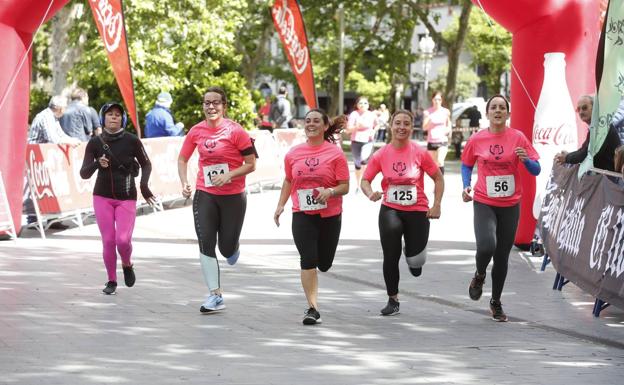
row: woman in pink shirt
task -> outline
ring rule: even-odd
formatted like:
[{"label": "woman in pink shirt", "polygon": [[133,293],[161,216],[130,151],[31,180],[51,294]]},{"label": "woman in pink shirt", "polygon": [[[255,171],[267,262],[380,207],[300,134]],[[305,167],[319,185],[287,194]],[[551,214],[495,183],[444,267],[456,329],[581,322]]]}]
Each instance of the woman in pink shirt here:
[{"label": "woman in pink shirt", "polygon": [[444,173],[444,163],[448,150],[448,139],[452,129],[451,120],[451,114],[449,110],[442,106],[442,96],[441,92],[437,91],[433,93],[432,103],[432,107],[424,111],[423,130],[427,132],[427,149],[440,168],[441,172]]},{"label": "woman in pink shirt", "polygon": [[349,192],[349,172],[346,158],[342,151],[335,143],[345,125],[345,118],[341,116],[331,121],[322,110],[312,109],[305,116],[304,127],[307,141],[292,148],[285,156],[284,165],[286,175],[274,217],[275,224],[279,226],[279,219],[289,198],[292,202],[292,231],[294,240],[300,255],[301,280],[308,304],[303,321],[304,326],[322,322],[318,308],[318,286],[317,269],[325,273],[332,265],[339,238],[341,226],[342,196]]},{"label": "woman in pink shirt", "polygon": [[356,109],[349,115],[347,125],[347,131],[351,136],[351,150],[354,162],[356,181],[356,187],[359,186],[362,175],[366,167],[367,162],[373,150],[373,137],[377,116],[375,113],[369,110],[369,103],[366,98],[359,96],[356,101]]},{"label": "woman in pink shirt", "polygon": [[227,100],[225,92],[220,87],[209,87],[203,98],[203,109],[206,119],[192,127],[185,138],[178,160],[178,172],[182,187],[182,195],[187,198],[191,196],[192,189],[188,182],[188,161],[196,148],[199,154],[199,169],[196,182],[196,190],[193,199],[193,211],[200,252],[200,261],[205,281],[211,293],[199,309],[203,314],[225,309],[220,281],[220,273],[215,249],[218,240],[218,249],[230,265],[235,264],[239,256],[239,240],[246,209],[245,176],[255,170],[255,150],[248,134],[239,124],[226,118]]},{"label": "woman in pink shirt", "polygon": [[[441,211],[440,206],[444,188],[444,179],[441,172],[435,162],[428,153],[411,139],[413,127],[413,116],[409,111],[399,110],[394,113],[390,122],[392,137],[391,141],[372,156],[361,183],[362,192],[373,202],[383,199],[379,214],[379,229],[384,261],[383,272],[388,298],[387,305],[380,311],[383,316],[399,314],[398,286],[399,280],[399,262],[402,252],[402,239],[405,240],[405,257],[411,273],[415,276],[420,276],[426,259],[426,246],[428,242],[430,218],[439,218]],[[434,181],[434,203],[430,209],[424,190],[424,176],[426,172]],[[381,183],[382,191],[373,191],[371,185],[372,181],[379,172],[383,177]]]},{"label": "woman in pink shirt", "polygon": [[[503,95],[495,95],[489,99],[486,105],[486,113],[491,125],[487,130],[482,130],[471,136],[466,145],[462,157],[461,171],[464,189],[462,193],[463,202],[474,201],[474,229],[476,241],[476,271],[469,286],[469,297],[475,301],[480,299],[488,265],[493,259],[493,266],[491,270],[492,284],[492,297],[490,301],[490,309],[493,321],[504,322],[508,321],[500,300],[507,273],[509,255],[514,240],[519,218],[519,206],[522,193],[522,185],[519,179],[519,170],[521,162],[531,175],[538,175],[540,171],[539,156],[527,138],[518,130],[506,127],[505,123],[509,116],[509,103]],[[476,163],[478,178],[472,195],[471,180],[472,170]]]}]

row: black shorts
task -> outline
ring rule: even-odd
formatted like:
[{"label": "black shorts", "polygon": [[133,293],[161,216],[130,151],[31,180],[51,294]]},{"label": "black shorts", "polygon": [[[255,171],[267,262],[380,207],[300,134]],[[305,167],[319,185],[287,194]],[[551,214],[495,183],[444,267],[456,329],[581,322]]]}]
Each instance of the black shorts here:
[{"label": "black shorts", "polygon": [[427,150],[431,151],[435,151],[444,146],[448,146],[448,142],[443,142],[445,143],[427,143]]}]

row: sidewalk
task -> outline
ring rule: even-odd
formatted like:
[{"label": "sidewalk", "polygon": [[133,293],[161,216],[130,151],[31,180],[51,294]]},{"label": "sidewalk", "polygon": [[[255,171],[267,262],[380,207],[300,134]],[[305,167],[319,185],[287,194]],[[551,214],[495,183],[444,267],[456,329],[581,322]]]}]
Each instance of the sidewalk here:
[{"label": "sidewalk", "polygon": [[333,268],[320,276],[319,303],[323,324],[305,328],[301,323],[306,304],[300,284],[298,257],[290,232],[290,214],[283,215],[280,229],[271,220],[279,193],[277,189],[249,195],[239,263],[233,267],[220,260],[227,311],[205,316],[198,311],[206,290],[202,280],[190,206],[137,217],[133,254],[138,283],[131,290],[121,284],[115,297],[100,293],[106,281],[97,226],[93,225],[48,234],[48,240],[40,240],[35,230],[30,237],[0,243],[0,384],[405,384],[620,384],[624,370],[624,310],[608,307],[599,318],[592,318],[593,299],[570,283],[560,292],[551,290],[555,274],[551,266],[539,273],[540,261],[513,249],[503,303],[511,322],[501,325],[490,320],[487,301],[491,287],[489,276],[480,302],[471,301],[466,291],[474,270],[474,242],[471,205],[460,202],[461,184],[456,161],[447,165],[446,189],[441,220],[432,221],[428,261],[420,278],[412,278],[402,258],[400,290],[401,314],[393,317],[378,316],[387,299],[383,283],[377,224],[378,204],[370,202],[360,193],[345,196],[341,239]]}]

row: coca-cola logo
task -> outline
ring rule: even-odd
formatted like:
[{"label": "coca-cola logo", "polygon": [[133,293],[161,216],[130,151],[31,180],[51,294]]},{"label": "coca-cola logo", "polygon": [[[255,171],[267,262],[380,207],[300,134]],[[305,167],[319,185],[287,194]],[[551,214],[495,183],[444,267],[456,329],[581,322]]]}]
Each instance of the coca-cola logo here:
[{"label": "coca-cola logo", "polygon": [[295,72],[299,75],[305,71],[308,65],[309,59],[309,55],[307,46],[301,43],[295,31],[295,18],[290,8],[288,8],[287,1],[283,0],[281,6],[280,6],[277,1],[272,10],[274,20],[275,20],[278,26],[278,31],[281,36],[289,54],[293,60]]},{"label": "coca-cola logo", "polygon": [[103,39],[108,52],[114,52],[119,46],[123,31],[123,18],[121,12],[114,10],[112,5],[109,2],[109,0],[90,0],[92,4],[92,7],[96,15],[96,22],[100,25],[103,35]]},{"label": "coca-cola logo", "polygon": [[572,144],[575,142],[574,133],[577,127],[572,127],[565,123],[555,127],[543,127],[538,124],[535,125],[533,131],[533,144],[562,146]]},{"label": "coca-cola logo", "polygon": [[52,189],[51,180],[49,173],[47,168],[43,162],[36,159],[35,151],[31,151],[29,155],[29,168],[30,172],[31,180],[35,186],[35,193],[38,199],[41,199],[45,197],[54,197],[54,193]]}]

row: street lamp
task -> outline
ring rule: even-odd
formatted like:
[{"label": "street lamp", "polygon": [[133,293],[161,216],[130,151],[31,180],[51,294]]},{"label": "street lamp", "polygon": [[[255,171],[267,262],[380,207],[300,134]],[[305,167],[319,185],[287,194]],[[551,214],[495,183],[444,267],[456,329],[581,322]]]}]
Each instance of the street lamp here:
[{"label": "street lamp", "polygon": [[428,30],[425,36],[419,40],[419,49],[422,55],[423,59],[424,81],[424,94],[423,101],[426,101],[428,96],[428,88],[429,72],[431,64],[431,61],[435,47],[435,43],[433,39],[429,35]]}]

